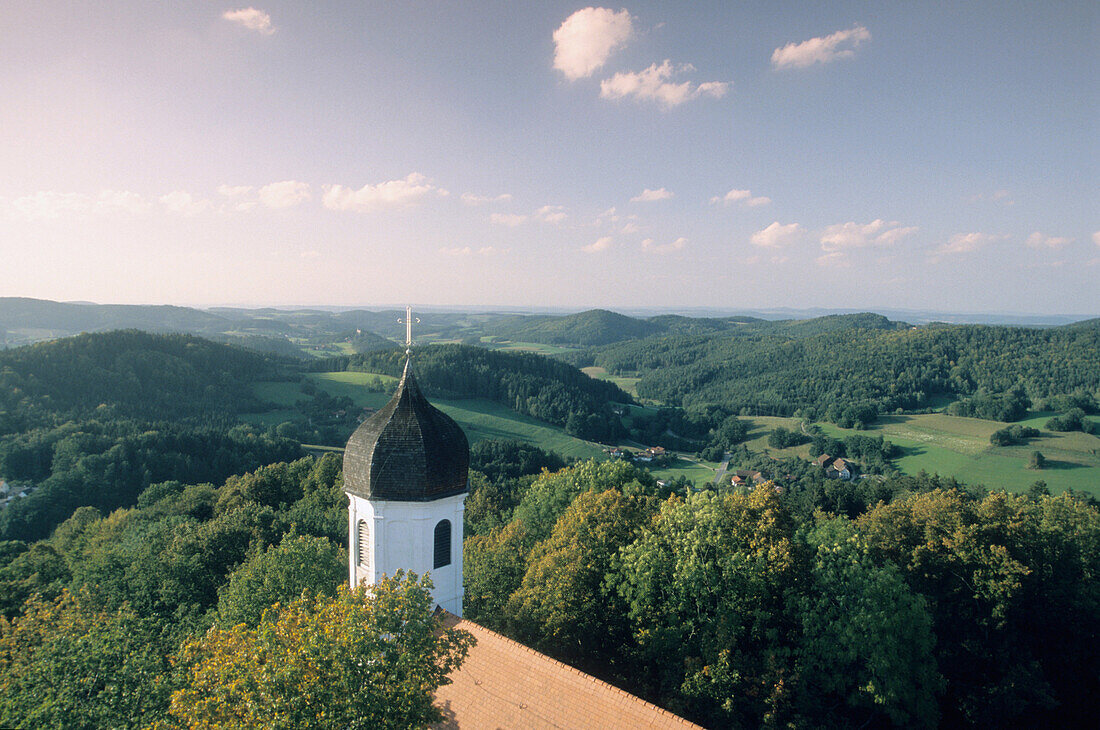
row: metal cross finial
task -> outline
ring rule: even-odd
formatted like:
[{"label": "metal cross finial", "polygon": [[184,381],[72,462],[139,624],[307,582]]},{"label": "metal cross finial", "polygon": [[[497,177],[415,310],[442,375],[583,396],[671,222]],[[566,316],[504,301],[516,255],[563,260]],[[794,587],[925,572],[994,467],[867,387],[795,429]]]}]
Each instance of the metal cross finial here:
[{"label": "metal cross finial", "polygon": [[406,325],[406,353],[407,355],[411,354],[412,336],[412,327],[414,323],[420,323],[420,319],[412,316],[411,306],[406,306],[406,316],[404,320],[399,319],[398,322]]}]

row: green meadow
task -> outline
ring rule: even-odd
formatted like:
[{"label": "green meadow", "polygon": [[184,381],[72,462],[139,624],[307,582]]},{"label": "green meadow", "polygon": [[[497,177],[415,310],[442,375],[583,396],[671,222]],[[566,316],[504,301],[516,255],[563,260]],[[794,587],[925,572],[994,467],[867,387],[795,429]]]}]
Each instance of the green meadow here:
[{"label": "green meadow", "polygon": [[[1042,478],[1054,493],[1073,488],[1100,496],[1100,438],[1078,432],[1056,433],[1043,429],[1053,413],[1035,413],[1020,423],[1040,429],[1042,435],[1020,446],[994,447],[989,442],[990,435],[1007,424],[935,413],[915,415],[886,416],[864,431],[847,430],[828,423],[819,424],[825,433],[838,438],[857,433],[886,438],[902,448],[902,455],[894,462],[903,473],[914,474],[923,471],[954,477],[967,484],[1021,491]],[[502,405],[483,399],[433,400],[434,404],[461,424],[472,444],[484,439],[506,439],[522,441],[578,459],[604,457],[601,446],[566,435],[561,428],[521,415]],[[310,373],[305,377],[333,396],[348,396],[359,407],[381,408],[388,400],[396,377],[357,372]],[[297,382],[261,382],[253,385],[257,396],[282,408],[244,416],[248,420],[270,427],[294,417],[293,403],[305,397]],[[767,451],[775,457],[795,456],[809,460],[809,445],[774,450],[767,445],[768,434],[778,426],[793,430],[799,429],[799,419],[756,416],[745,418],[753,424],[746,444],[752,451]],[[713,480],[715,465],[680,458],[667,468],[651,470],[660,479],[683,476],[700,485]],[[1027,469],[1029,454],[1035,450],[1042,452],[1048,465],[1042,470]],[[368,391],[366,385],[380,378],[387,392]],[[610,378],[625,388],[623,378]],[[593,377],[607,376],[596,372],[585,371]]]},{"label": "green meadow", "polygon": [[[485,439],[517,440],[555,451],[569,458],[599,458],[603,456],[603,449],[598,445],[569,436],[560,428],[517,413],[500,404],[483,399],[460,399],[450,400],[433,398],[432,403],[460,424],[472,444]],[[390,392],[398,379],[391,376],[357,372],[325,372],[306,375],[320,388],[334,396],[347,396],[359,407],[380,408],[390,399]],[[242,416],[247,420],[265,425],[275,425],[294,417],[293,403],[305,397],[297,383],[261,382],[253,386],[258,397],[284,407],[270,411]],[[365,385],[380,377],[388,392],[369,391]]]},{"label": "green meadow", "polygon": [[[1028,444],[1006,447],[993,447],[989,441],[990,435],[1008,424],[978,419],[935,414],[882,416],[877,424],[863,431],[857,432],[826,423],[819,424],[824,431],[835,438],[855,433],[884,437],[902,448],[903,454],[894,462],[903,473],[914,474],[923,471],[954,477],[967,484],[1022,491],[1041,478],[1054,493],[1070,489],[1082,490],[1100,497],[1100,438],[1078,432],[1057,433],[1044,430],[1046,421],[1055,413],[1035,413],[1020,423],[1041,430],[1041,436],[1031,439]],[[1027,469],[1029,454],[1037,449],[1046,457],[1046,468],[1039,470]]]},{"label": "green meadow", "polygon": [[610,375],[605,368],[597,366],[591,366],[580,369],[587,375],[595,379],[607,380],[614,383],[633,397],[637,399],[636,385],[640,381],[641,377],[626,377]]}]

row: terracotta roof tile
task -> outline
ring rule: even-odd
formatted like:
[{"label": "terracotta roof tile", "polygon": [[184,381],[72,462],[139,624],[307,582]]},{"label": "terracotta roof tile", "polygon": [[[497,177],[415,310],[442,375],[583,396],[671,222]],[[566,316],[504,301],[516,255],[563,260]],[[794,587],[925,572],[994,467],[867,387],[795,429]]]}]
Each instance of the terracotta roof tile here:
[{"label": "terracotta roof tile", "polygon": [[637,697],[470,621],[445,613],[444,624],[469,631],[477,640],[462,666],[450,675],[452,683],[438,689],[435,704],[441,708],[446,720],[434,727],[438,730],[472,729],[485,730],[522,728],[605,729],[674,728],[678,730],[701,727]]}]

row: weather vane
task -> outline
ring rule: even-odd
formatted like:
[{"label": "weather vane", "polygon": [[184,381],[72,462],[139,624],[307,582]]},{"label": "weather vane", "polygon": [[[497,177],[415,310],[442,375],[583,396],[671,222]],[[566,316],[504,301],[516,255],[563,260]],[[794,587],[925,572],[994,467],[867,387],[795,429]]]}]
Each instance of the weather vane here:
[{"label": "weather vane", "polygon": [[414,323],[420,324],[420,319],[412,317],[412,311],[411,306],[406,306],[406,316],[403,320],[399,318],[398,322],[406,325],[406,355],[411,355],[412,335],[412,327]]}]

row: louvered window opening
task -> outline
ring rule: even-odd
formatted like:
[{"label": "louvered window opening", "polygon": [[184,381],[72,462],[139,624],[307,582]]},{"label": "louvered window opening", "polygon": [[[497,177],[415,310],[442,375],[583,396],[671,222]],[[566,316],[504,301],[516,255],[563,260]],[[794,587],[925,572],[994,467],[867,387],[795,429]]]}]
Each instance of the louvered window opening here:
[{"label": "louvered window opening", "polygon": [[437,569],[451,564],[451,524],[449,520],[442,520],[436,525],[434,533],[434,568]]},{"label": "louvered window opening", "polygon": [[369,523],[364,520],[359,520],[357,528],[357,560],[359,566],[369,566],[370,534]]}]

